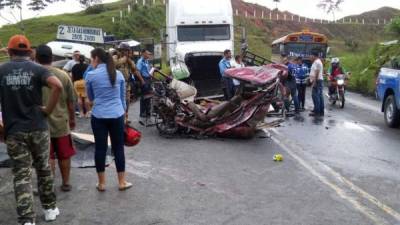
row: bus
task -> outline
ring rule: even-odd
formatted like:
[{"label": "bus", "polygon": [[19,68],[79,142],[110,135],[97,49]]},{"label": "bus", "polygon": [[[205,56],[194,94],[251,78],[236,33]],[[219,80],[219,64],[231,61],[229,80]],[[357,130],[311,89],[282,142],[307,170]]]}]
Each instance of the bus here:
[{"label": "bus", "polygon": [[311,61],[310,59],[312,51],[318,51],[320,59],[325,59],[327,54],[328,48],[328,40],[326,36],[322,34],[312,32],[305,30],[305,31],[294,33],[289,34],[276,40],[272,42],[272,61],[277,62],[281,62],[282,56],[295,57],[302,57],[304,62],[311,67]]}]

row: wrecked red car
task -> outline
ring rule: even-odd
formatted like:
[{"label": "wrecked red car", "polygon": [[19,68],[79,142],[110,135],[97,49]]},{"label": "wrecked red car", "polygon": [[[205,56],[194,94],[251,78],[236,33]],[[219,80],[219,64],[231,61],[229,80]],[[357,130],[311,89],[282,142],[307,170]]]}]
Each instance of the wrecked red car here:
[{"label": "wrecked red car", "polygon": [[279,77],[284,76],[287,72],[287,68],[283,65],[273,64],[257,67],[251,67],[230,69],[225,72],[225,76],[236,79],[240,81],[240,85],[234,97],[229,101],[218,101],[210,99],[205,99],[192,101],[194,96],[188,96],[188,93],[197,94],[192,86],[187,85],[187,88],[183,88],[186,84],[182,83],[176,85],[178,81],[170,79],[154,82],[154,87],[153,108],[156,121],[156,126],[161,135],[169,135],[182,134],[208,136],[217,136],[231,138],[251,138],[255,133],[259,124],[263,122],[270,108],[271,103],[276,100],[279,87]]}]

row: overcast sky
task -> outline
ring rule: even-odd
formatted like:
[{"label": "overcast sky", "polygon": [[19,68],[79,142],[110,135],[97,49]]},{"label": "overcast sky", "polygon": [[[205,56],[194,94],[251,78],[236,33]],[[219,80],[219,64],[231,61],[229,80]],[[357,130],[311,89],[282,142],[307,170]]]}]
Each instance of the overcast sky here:
[{"label": "overcast sky", "polygon": [[[359,14],[368,11],[380,8],[380,7],[387,6],[400,9],[400,0],[346,0],[341,6],[341,10],[337,14],[337,18],[339,18],[350,15]],[[281,0],[281,3],[277,5],[280,10],[286,10],[299,15],[311,18],[326,19],[332,19],[332,16],[328,15],[318,8],[316,6],[320,0]],[[267,6],[269,8],[275,8],[276,4],[271,0],[244,0],[247,2],[257,3],[261,5]]]},{"label": "overcast sky", "polygon": [[[400,0],[345,0],[345,3],[341,6],[342,10],[337,13],[337,18],[354,14],[359,14],[363,12],[376,9],[385,6],[389,6],[400,9]],[[331,19],[332,17],[327,15],[319,9],[316,6],[319,0],[281,0],[281,3],[278,5],[280,10],[286,10],[291,12],[297,14],[311,18],[316,18]],[[27,18],[64,13],[74,12],[82,10],[81,6],[77,2],[76,0],[65,0],[65,2],[56,3],[50,6],[45,10],[38,12],[24,11],[24,17]],[[271,0],[246,0],[246,1],[266,6],[270,8],[275,8],[275,3]],[[15,21],[9,12],[2,10],[0,14],[12,21],[15,22]],[[0,26],[9,23],[1,18],[0,19]],[[103,0],[103,2],[111,2],[116,0]]]}]

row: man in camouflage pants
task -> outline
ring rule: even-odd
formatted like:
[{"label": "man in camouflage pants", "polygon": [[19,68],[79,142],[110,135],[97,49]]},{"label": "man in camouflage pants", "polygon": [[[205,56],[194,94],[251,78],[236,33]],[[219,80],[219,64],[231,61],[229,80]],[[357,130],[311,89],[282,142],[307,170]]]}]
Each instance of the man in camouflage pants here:
[{"label": "man in camouflage pants", "polygon": [[[50,74],[48,70],[41,66],[30,61],[31,46],[29,40],[25,37],[21,35],[16,35],[10,38],[8,46],[8,53],[11,59],[10,61],[0,66],[0,96],[4,128],[4,136],[7,147],[7,151],[12,161],[13,165],[12,172],[14,176],[14,189],[17,206],[18,222],[23,225],[34,225],[36,216],[33,209],[32,180],[31,182],[32,170],[32,164],[36,170],[38,181],[38,190],[46,221],[51,221],[56,219],[60,212],[56,206],[56,198],[53,185],[53,179],[48,161],[49,159],[49,134],[46,120],[46,116],[52,112],[57,102],[59,96],[62,89],[62,85],[58,79]],[[42,86],[48,86],[52,89],[51,97],[46,106],[42,106]]]},{"label": "man in camouflage pants", "polygon": [[126,106],[125,123],[129,123],[128,117],[129,107],[131,99],[131,84],[133,77],[137,78],[139,82],[143,85],[144,81],[142,77],[138,72],[135,63],[129,58],[130,46],[126,43],[121,43],[118,48],[121,54],[121,57],[117,59],[114,59],[115,61],[116,68],[124,75],[126,87],[126,102],[127,108]]}]

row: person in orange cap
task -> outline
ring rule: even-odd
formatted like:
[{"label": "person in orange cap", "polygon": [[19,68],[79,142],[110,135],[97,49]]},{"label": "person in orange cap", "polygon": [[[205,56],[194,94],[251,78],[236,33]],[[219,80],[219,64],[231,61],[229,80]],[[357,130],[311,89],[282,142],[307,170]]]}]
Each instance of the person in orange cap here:
[{"label": "person in orange cap", "polygon": [[[31,178],[32,172],[31,166],[34,165],[37,174],[39,195],[44,211],[46,221],[50,221],[55,220],[60,213],[56,205],[56,198],[54,190],[54,183],[49,163],[50,144],[50,139],[46,117],[52,112],[56,105],[62,89],[62,83],[45,68],[35,63],[30,60],[31,48],[31,43],[24,35],[16,35],[11,37],[8,43],[8,53],[10,57],[10,61],[0,66],[0,97],[4,127],[4,136],[8,154],[13,164],[12,172],[14,177],[14,189],[16,200],[18,218],[18,222],[23,225],[34,225],[36,216],[33,209],[32,180]],[[48,86],[51,90],[51,94],[46,106],[42,105],[42,87]]]}]

